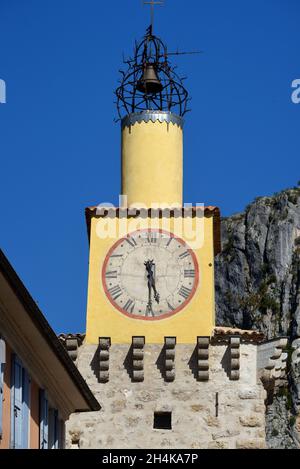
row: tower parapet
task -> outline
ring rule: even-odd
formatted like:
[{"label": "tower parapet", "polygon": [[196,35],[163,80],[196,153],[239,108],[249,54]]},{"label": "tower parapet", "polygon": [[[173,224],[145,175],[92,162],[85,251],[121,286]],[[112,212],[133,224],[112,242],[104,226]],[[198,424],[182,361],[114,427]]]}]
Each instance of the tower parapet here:
[{"label": "tower parapet", "polygon": [[[80,448],[224,448],[266,448],[265,433],[265,400],[272,397],[279,362],[287,340],[283,338],[266,343],[262,332],[216,327],[211,338],[203,337],[195,338],[195,344],[176,344],[176,337],[165,337],[165,344],[147,344],[142,337],[132,337],[132,344],[110,344],[110,369],[109,380],[104,383],[98,371],[101,366],[101,347],[85,343],[79,348],[78,367],[91,389],[100,396],[102,410],[93,414],[78,413],[71,417],[67,427],[67,443],[72,448],[72,439],[76,437]],[[233,356],[232,351],[238,349],[239,353]],[[209,374],[203,375],[209,367]],[[238,361],[232,366],[233,359]],[[281,368],[281,380],[284,373]]]}]

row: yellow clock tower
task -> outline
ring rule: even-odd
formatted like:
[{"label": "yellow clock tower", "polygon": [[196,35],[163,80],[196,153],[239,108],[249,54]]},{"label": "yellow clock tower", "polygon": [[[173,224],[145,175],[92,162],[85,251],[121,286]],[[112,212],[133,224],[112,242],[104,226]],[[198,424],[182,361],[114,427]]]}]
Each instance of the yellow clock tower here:
[{"label": "yellow clock tower", "polygon": [[90,243],[90,250],[86,339],[87,343],[98,343],[100,337],[109,337],[112,343],[131,343],[133,337],[143,337],[146,343],[163,343],[166,336],[176,337],[177,343],[194,343],[197,336],[211,336],[215,323],[214,284],[214,255],[220,250],[219,209],[212,207],[183,205],[183,137],[184,115],[187,110],[188,93],[169,62],[169,55],[165,46],[160,39],[154,36],[150,27],[134,52],[134,59],[127,62],[128,68],[122,75],[122,84],[116,91],[121,125],[122,204],[119,208],[101,206],[87,208],[86,214]]},{"label": "yellow clock tower", "polygon": [[99,412],[73,414],[67,426],[67,435],[70,447],[117,449],[132,448],[154,449],[238,448],[265,448],[264,417],[264,403],[266,396],[260,377],[269,389],[274,388],[276,376],[281,376],[284,340],[263,342],[263,333],[227,327],[215,327],[214,258],[220,251],[220,215],[217,207],[183,203],[183,140],[184,118],[187,110],[188,94],[170,62],[171,55],[161,40],[153,34],[152,25],[135,48],[133,56],[125,62],[127,68],[122,73],[121,83],[116,91],[121,133],[122,196],[118,207],[98,205],[85,209],[90,246],[86,334],[69,334],[64,337],[67,349],[102,406]]}]

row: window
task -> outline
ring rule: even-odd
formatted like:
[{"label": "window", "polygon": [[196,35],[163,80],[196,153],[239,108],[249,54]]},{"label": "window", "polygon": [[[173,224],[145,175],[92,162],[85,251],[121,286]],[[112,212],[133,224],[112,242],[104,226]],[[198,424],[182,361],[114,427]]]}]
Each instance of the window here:
[{"label": "window", "polygon": [[58,422],[58,449],[63,449],[65,446],[65,424],[63,420],[59,419]]},{"label": "window", "polygon": [[28,374],[19,358],[13,354],[12,359],[11,388],[11,448],[19,449],[24,448],[28,448],[29,440],[29,409],[30,387],[30,379]]},{"label": "window", "polygon": [[2,434],[3,428],[2,430],[3,412],[3,403],[4,383],[4,370],[6,359],[6,351],[5,344],[4,340],[0,337],[0,439],[2,438]]},{"label": "window", "polygon": [[48,449],[48,401],[47,396],[45,390],[40,389],[40,449]]},{"label": "window", "polygon": [[59,419],[58,410],[54,408],[50,407],[46,391],[42,389],[40,391],[40,449],[59,449],[64,447],[64,422]]},{"label": "window", "polygon": [[49,449],[58,449],[59,445],[59,427],[58,412],[56,409],[50,408],[49,411],[49,440]]},{"label": "window", "polygon": [[153,428],[156,429],[161,429],[170,430],[172,429],[171,418],[172,415],[171,412],[155,412],[154,415],[154,421]]}]

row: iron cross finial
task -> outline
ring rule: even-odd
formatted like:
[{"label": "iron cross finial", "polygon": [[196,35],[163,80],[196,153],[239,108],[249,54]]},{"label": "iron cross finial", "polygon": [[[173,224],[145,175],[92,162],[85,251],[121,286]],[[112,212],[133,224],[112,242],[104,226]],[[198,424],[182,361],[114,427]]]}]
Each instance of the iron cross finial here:
[{"label": "iron cross finial", "polygon": [[159,5],[163,6],[164,4],[164,0],[162,1],[157,1],[152,0],[148,1],[144,1],[144,5],[150,5],[151,7],[151,19],[150,34],[152,35],[153,28],[154,14],[154,7],[155,5]]}]

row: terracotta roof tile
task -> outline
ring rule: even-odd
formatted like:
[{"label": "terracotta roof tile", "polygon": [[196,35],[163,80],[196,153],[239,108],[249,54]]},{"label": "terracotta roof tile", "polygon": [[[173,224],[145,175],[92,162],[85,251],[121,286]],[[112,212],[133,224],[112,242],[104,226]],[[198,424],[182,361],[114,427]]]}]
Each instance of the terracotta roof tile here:
[{"label": "terracotta roof tile", "polygon": [[241,338],[250,342],[256,342],[256,343],[264,341],[265,337],[264,333],[260,331],[254,330],[246,330],[237,328],[229,327],[225,327],[219,326],[214,328],[213,337],[217,339],[220,339],[225,338],[231,336],[240,336]]},{"label": "terracotta roof tile", "polygon": [[62,333],[58,335],[59,340],[63,342],[64,342],[68,339],[76,339],[78,340],[78,344],[81,345],[85,338],[85,334],[81,333]]},{"label": "terracotta roof tile", "polygon": [[[126,210],[126,208],[114,207],[107,206],[107,207],[98,205],[100,206],[91,206],[86,208],[86,212],[90,212],[91,215],[105,216],[108,214],[108,210],[111,213],[115,212],[116,216],[119,216],[119,214],[122,210]],[[128,208],[129,212],[131,210],[136,212],[135,215],[138,216],[142,212],[148,211],[149,215],[150,215],[152,209],[155,212],[159,211],[160,215],[165,211],[171,211],[171,216],[180,211],[183,211],[184,207],[176,207],[174,208],[157,208],[159,209],[153,208],[154,209],[148,208]],[[187,211],[191,210],[193,215],[197,214],[196,213],[204,210],[205,214],[211,213],[214,214],[219,214],[220,212],[218,207],[214,206],[196,206],[192,207],[186,207],[185,210]],[[103,210],[103,214],[99,213],[102,208]],[[99,212],[97,213],[96,212],[98,208]]]},{"label": "terracotta roof tile", "polygon": [[[192,217],[204,210],[204,215],[208,217],[213,217],[214,245],[214,254],[216,255],[221,252],[221,239],[220,216],[220,211],[218,207],[214,206],[205,206],[207,207],[198,206],[196,207],[190,207],[185,209],[190,211],[184,213],[187,217],[189,212],[190,212]],[[108,215],[119,217],[122,211],[119,207],[110,207],[90,206],[85,209],[88,236],[90,239],[90,223],[92,217],[104,217]],[[170,212],[170,216],[179,215],[183,215],[183,208],[173,208],[169,209],[153,209],[154,213],[149,209],[131,209],[132,211],[128,216],[138,216],[147,212],[147,216],[157,216],[161,218],[164,214]]]}]

